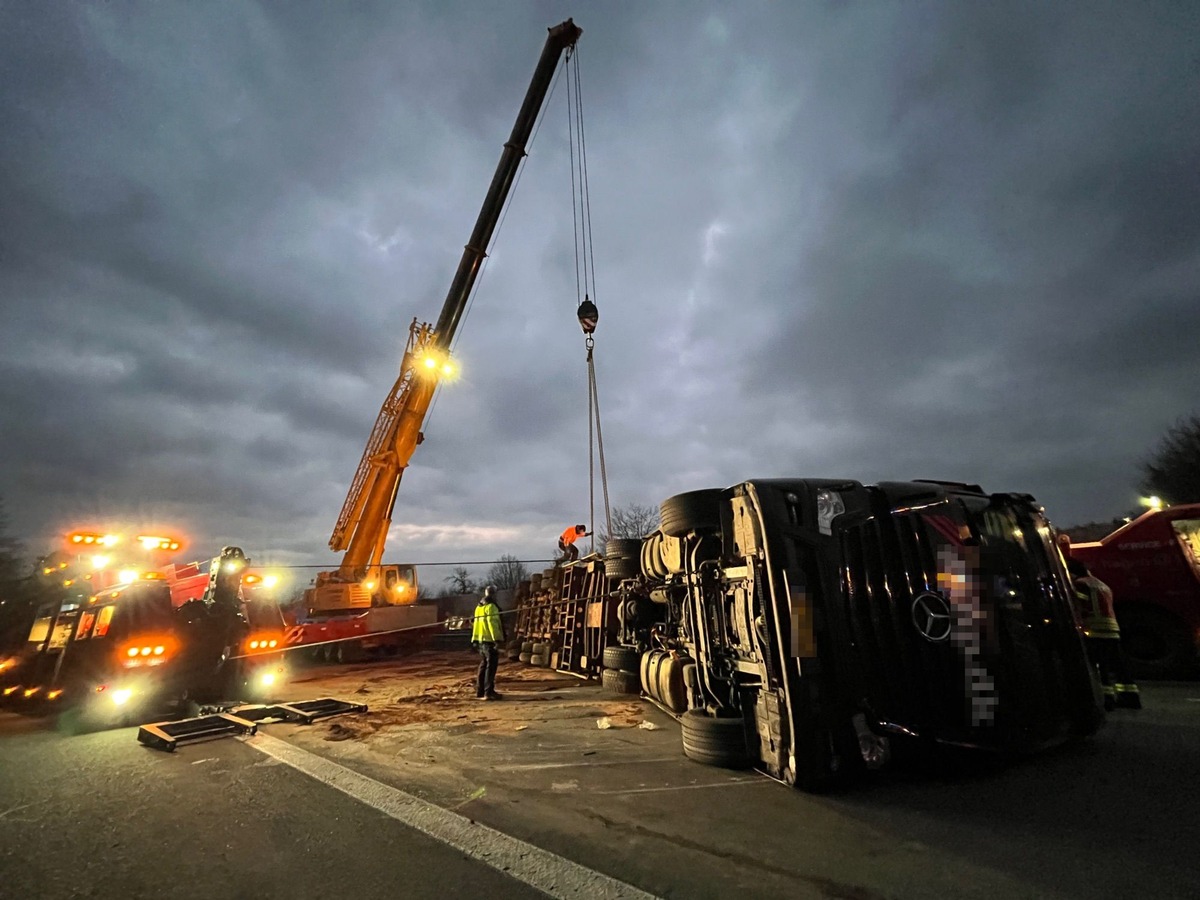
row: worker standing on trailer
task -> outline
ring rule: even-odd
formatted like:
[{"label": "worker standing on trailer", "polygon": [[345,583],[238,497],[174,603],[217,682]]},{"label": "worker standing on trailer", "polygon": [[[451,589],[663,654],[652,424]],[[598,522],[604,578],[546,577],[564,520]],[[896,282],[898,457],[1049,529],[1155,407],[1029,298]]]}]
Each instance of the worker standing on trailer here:
[{"label": "worker standing on trailer", "polygon": [[559,562],[564,563],[575,561],[579,558],[579,549],[574,545],[578,539],[590,535],[584,524],[570,526],[564,530],[558,541],[558,549],[561,555]]},{"label": "worker standing on trailer", "polygon": [[1141,709],[1139,689],[1128,674],[1120,645],[1120,632],[1114,609],[1112,591],[1106,584],[1091,574],[1086,565],[1077,559],[1068,559],[1067,563],[1075,593],[1090,660],[1098,668],[1103,688],[1105,709],[1119,707]]},{"label": "worker standing on trailer", "polygon": [[472,633],[472,645],[479,653],[481,657],[477,679],[477,699],[501,700],[502,696],[495,691],[495,678],[498,662],[498,652],[497,645],[504,640],[504,631],[499,608],[494,598],[495,588],[488,584],[475,610]]}]

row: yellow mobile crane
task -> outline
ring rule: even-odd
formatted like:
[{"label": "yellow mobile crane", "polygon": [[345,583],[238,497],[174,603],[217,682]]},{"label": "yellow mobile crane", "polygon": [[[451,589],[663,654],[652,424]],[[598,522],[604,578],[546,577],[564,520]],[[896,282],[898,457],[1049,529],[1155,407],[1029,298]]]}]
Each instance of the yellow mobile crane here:
[{"label": "yellow mobile crane", "polygon": [[[339,569],[319,573],[307,599],[310,614],[410,605],[416,600],[416,576],[413,566],[381,564],[401,477],[423,435],[421,429],[440,378],[454,373],[451,351],[452,342],[549,88],[559,59],[574,46],[582,31],[569,19],[550,29],[530,84],[435,326],[413,320],[399,375],[381,409],[361,459],[330,540],[331,550],[344,553]],[[390,628],[426,623],[396,621]]]}]

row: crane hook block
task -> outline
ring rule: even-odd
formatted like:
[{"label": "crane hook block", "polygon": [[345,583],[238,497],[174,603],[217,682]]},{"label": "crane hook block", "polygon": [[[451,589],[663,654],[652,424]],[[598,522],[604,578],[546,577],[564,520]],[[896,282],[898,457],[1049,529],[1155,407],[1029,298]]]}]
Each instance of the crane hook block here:
[{"label": "crane hook block", "polygon": [[577,312],[577,316],[584,333],[590,335],[595,331],[598,320],[598,311],[596,306],[585,294],[585,298],[578,308]]}]

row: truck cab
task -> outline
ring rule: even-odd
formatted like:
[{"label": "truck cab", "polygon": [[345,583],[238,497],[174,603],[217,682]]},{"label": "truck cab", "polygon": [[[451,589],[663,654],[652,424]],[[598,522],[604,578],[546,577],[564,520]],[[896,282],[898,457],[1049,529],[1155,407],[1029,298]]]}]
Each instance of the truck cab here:
[{"label": "truck cab", "polygon": [[1041,509],[1027,495],[987,494],[974,485],[927,482],[862,483],[821,479],[768,479],[676,496],[662,503],[662,528],[642,549],[644,585],[665,614],[654,630],[661,668],[675,665],[682,677],[658,676],[659,694],[681,706],[685,753],[702,762],[751,765],[784,782],[821,791],[851,771],[887,763],[894,742],[938,744],[1024,753],[1094,732],[1104,722],[1101,698],[1073,612],[1066,569]]}]

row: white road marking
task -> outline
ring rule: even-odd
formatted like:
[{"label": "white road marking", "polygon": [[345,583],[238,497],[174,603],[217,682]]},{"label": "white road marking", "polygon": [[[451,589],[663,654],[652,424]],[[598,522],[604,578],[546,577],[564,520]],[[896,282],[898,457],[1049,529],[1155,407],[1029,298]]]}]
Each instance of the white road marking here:
[{"label": "white road marking", "polygon": [[658,900],[653,895],[546,850],[495,830],[278,739],[261,732],[244,742],[249,746],[437,840],[558,900],[583,900],[587,898],[609,898],[613,900]]},{"label": "white road marking", "polygon": [[670,757],[646,759],[607,760],[591,761],[584,759],[567,762],[522,764],[500,765],[491,767],[497,771],[527,771],[588,766],[602,766],[635,765],[670,762],[680,762],[683,758],[680,754]]},{"label": "white road marking", "polygon": [[713,783],[681,785],[656,787],[601,791],[589,791],[589,793],[600,795],[613,795],[632,794],[686,790],[725,787],[754,783],[771,783],[767,779],[756,777],[748,777]]}]

